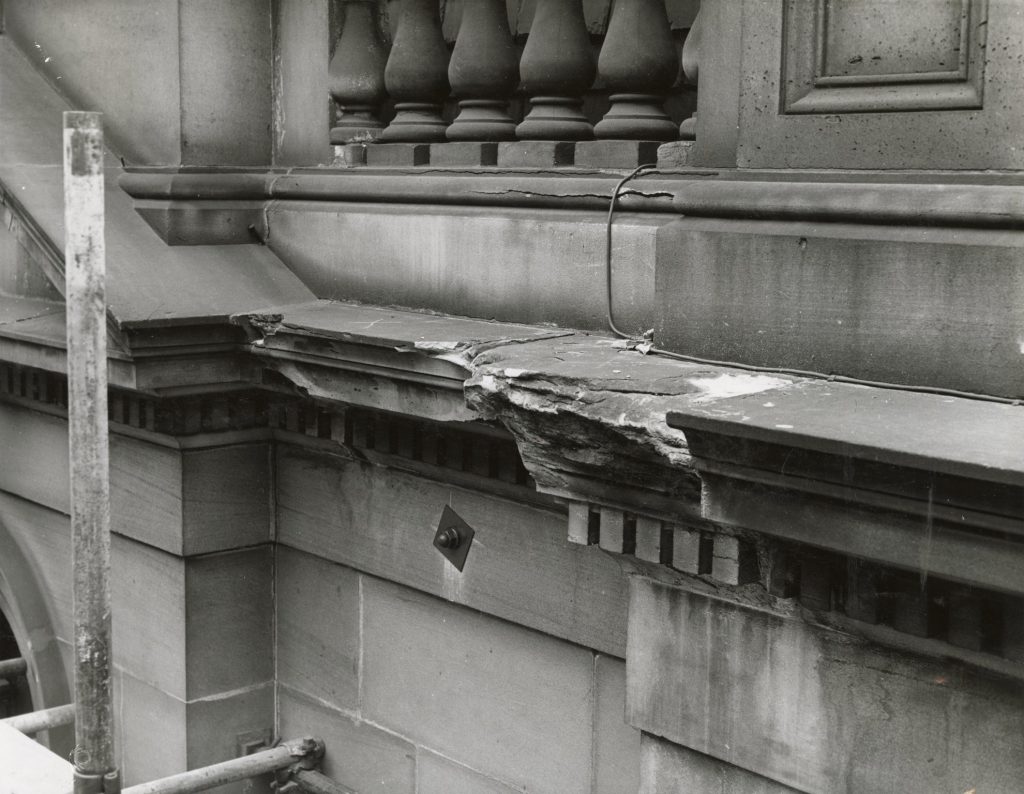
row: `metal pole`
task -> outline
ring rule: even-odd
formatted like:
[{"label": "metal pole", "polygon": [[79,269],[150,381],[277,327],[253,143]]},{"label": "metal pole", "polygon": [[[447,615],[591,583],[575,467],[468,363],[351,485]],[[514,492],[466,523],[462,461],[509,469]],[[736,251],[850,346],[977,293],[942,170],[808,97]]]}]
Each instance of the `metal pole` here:
[{"label": "metal pole", "polygon": [[0,661],[0,678],[11,678],[26,674],[27,670],[27,663],[25,659],[19,657]]},{"label": "metal pole", "polygon": [[74,794],[99,794],[119,791],[113,748],[113,714],[111,692],[111,603],[109,581],[110,561],[106,342],[103,141],[100,113],[67,111],[63,115],[64,133],[65,245],[71,496],[74,597],[76,744],[74,755]]},{"label": "metal pole", "polygon": [[220,785],[243,780],[259,775],[284,769],[304,760],[314,761],[323,755],[323,743],[310,737],[283,743],[276,747],[206,767],[124,789],[122,794],[191,794],[195,792],[205,791]]},{"label": "metal pole", "polygon": [[17,715],[1,720],[0,723],[26,734],[33,734],[46,730],[71,724],[75,721],[75,708],[73,704],[69,704],[47,709]]}]

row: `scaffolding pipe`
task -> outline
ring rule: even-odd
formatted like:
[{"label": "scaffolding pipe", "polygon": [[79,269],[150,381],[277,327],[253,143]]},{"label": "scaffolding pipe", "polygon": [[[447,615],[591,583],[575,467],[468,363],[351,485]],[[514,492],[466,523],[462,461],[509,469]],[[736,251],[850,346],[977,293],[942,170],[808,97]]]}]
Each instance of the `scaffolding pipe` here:
[{"label": "scaffolding pipe", "polygon": [[107,391],[104,211],[104,155],[101,113],[73,111],[63,113],[65,216],[65,249],[71,500],[73,548],[76,744],[74,755],[74,794],[100,794],[120,791],[114,758],[111,686],[111,629],[109,503],[109,456],[107,426]]},{"label": "scaffolding pipe", "polygon": [[0,661],[0,679],[7,679],[16,677],[27,673],[27,663],[25,659],[20,657]]},{"label": "scaffolding pipe", "polygon": [[75,708],[73,703],[61,706],[17,715],[1,720],[0,723],[23,733],[31,735],[46,730],[71,724],[75,721]]},{"label": "scaffolding pipe", "polygon": [[307,737],[301,739],[285,742],[275,747],[217,764],[124,789],[122,794],[190,794],[207,790],[225,784],[240,781],[263,774],[283,770],[297,763],[318,761],[323,753],[323,743],[316,739]]}]

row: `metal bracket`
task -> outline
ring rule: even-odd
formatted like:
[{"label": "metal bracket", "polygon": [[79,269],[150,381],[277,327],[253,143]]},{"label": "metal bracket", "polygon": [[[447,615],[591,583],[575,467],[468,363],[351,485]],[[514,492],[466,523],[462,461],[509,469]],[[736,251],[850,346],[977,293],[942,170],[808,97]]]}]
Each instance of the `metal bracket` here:
[{"label": "metal bracket", "polygon": [[272,730],[268,729],[260,731],[249,731],[236,734],[236,757],[243,757],[268,748],[272,746]]},{"label": "metal bracket", "polygon": [[122,782],[119,768],[103,774],[94,774],[84,773],[75,768],[73,772],[73,794],[122,794]]},{"label": "metal bracket", "polygon": [[450,563],[461,572],[464,566],[476,532],[447,504],[443,510],[434,538],[433,544]]},{"label": "metal bracket", "polygon": [[355,791],[325,776],[315,769],[293,769],[288,771],[283,779],[271,784],[277,794],[357,794]]}]

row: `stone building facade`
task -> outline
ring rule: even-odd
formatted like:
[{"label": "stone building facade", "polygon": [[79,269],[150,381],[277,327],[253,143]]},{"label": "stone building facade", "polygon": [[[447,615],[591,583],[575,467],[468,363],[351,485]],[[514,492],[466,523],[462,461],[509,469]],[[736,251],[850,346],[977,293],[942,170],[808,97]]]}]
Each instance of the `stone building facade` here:
[{"label": "stone building facade", "polygon": [[[67,703],[71,684],[71,597],[63,283],[60,111],[72,107],[104,111],[108,143],[107,233],[116,739],[126,782],[135,783],[236,756],[277,739],[315,733],[326,741],[325,773],[362,794],[970,792],[1008,794],[1024,790],[1024,368],[1024,5],[1014,0],[218,0],[3,0],[0,77],[0,653],[26,658],[29,672],[0,691],[10,713]],[[43,738],[65,756],[71,743],[65,728]]]}]

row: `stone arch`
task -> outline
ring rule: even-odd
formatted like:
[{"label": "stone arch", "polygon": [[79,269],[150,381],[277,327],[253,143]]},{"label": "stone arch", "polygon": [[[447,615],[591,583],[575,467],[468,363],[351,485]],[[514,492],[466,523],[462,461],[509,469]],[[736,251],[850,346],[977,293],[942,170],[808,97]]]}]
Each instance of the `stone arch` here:
[{"label": "stone arch", "polygon": [[[33,710],[71,703],[68,672],[57,638],[45,591],[34,572],[35,568],[4,523],[0,520],[0,611],[13,632],[19,651],[28,664],[27,678]],[[65,756],[72,750],[74,734],[73,725],[50,731],[47,744],[57,753]],[[46,739],[45,733],[38,738]]]}]

